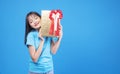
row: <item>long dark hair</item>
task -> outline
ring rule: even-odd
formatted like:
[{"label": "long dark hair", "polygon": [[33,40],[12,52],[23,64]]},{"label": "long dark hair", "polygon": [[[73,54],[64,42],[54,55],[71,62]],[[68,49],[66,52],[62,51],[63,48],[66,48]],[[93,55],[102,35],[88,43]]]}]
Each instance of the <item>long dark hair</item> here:
[{"label": "long dark hair", "polygon": [[26,26],[24,27],[26,28],[25,31],[25,35],[24,44],[26,44],[27,38],[28,33],[32,30],[34,29],[30,26],[28,19],[28,16],[32,14],[34,14],[40,17],[41,19],[41,15],[36,12],[29,12],[26,16],[26,17],[25,21],[26,19],[25,24]]}]

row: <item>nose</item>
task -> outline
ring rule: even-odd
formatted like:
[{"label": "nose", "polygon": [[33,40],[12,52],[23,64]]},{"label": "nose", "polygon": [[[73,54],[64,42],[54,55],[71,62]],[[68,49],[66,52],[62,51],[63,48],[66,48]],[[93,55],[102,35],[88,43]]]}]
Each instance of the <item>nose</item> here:
[{"label": "nose", "polygon": [[37,22],[37,21],[35,21],[34,23],[36,26]]}]

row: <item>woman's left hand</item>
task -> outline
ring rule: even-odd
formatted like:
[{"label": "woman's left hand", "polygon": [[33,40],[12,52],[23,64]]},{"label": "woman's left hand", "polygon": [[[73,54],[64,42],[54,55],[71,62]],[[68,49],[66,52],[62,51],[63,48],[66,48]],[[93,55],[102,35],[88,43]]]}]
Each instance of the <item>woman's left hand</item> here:
[{"label": "woman's left hand", "polygon": [[63,29],[61,24],[60,23],[59,30],[60,28],[59,33],[59,38],[62,38],[63,34]]}]

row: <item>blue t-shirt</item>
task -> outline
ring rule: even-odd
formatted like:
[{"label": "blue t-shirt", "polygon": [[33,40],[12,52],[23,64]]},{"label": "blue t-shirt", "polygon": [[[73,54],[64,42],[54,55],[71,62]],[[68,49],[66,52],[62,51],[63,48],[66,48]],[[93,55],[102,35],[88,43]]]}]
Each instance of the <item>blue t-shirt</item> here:
[{"label": "blue t-shirt", "polygon": [[[37,62],[36,63],[32,61],[31,57],[29,63],[29,71],[34,72],[40,73],[47,72],[51,70],[53,70],[53,64],[52,55],[50,49],[51,38],[52,39],[51,37],[44,37],[45,41],[43,46],[41,54]],[[39,31],[33,30],[32,31],[28,33],[27,38],[26,45],[30,45],[34,46],[36,50],[38,49],[40,42],[40,38],[38,36],[39,33],[37,32]]]}]

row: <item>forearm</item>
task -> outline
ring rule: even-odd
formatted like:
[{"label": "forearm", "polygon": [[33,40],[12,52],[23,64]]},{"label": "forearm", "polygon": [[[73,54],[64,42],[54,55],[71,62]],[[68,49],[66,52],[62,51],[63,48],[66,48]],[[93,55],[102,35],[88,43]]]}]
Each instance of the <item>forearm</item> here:
[{"label": "forearm", "polygon": [[62,38],[59,38],[58,41],[52,44],[51,52],[54,54],[56,54],[57,51],[60,45],[61,41]]},{"label": "forearm", "polygon": [[41,41],[39,46],[37,50],[36,50],[34,54],[34,58],[33,61],[36,62],[37,62],[37,61],[41,54],[44,43],[45,42]]}]

